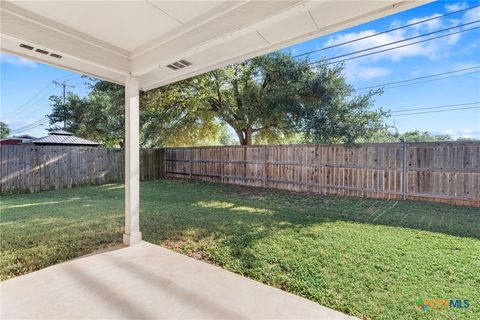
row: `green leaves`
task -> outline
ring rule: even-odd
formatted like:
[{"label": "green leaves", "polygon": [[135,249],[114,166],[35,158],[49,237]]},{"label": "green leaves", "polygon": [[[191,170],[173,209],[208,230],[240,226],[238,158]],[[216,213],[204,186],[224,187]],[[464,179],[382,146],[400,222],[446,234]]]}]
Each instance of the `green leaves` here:
[{"label": "green leaves", "polygon": [[9,137],[8,136],[10,135],[10,130],[7,124],[3,122],[0,122],[0,139],[4,139]]},{"label": "green leaves", "polygon": [[124,135],[124,91],[122,86],[102,81],[98,81],[91,84],[91,91],[87,97],[82,97],[68,92],[65,105],[61,96],[55,96],[49,97],[53,104],[53,108],[52,112],[49,116],[51,128],[63,128],[63,123],[65,123],[65,129],[79,136],[100,142],[105,146],[110,147],[123,147]]},{"label": "green leaves", "polygon": [[[382,110],[372,110],[373,98],[382,91],[372,91],[363,95],[356,95],[352,87],[346,83],[342,65],[331,66],[324,63],[310,64],[308,60],[299,60],[283,53],[277,52],[249,60],[159,88],[141,94],[141,144],[146,147],[218,144],[222,141],[231,143],[227,125],[236,133],[240,144],[302,142],[336,142],[352,144],[362,139],[367,139],[383,127],[383,120],[388,114]],[[102,81],[92,83],[92,92],[84,99],[70,93],[64,106],[60,97],[52,97],[54,110],[49,117],[52,125],[65,121],[68,130],[85,137],[100,141],[107,146],[123,146],[124,92],[121,86]]]},{"label": "green leaves", "polygon": [[297,60],[288,55],[277,52],[224,68],[203,76],[208,84],[202,88],[210,97],[207,107],[236,131],[241,144],[264,143],[288,141],[289,137],[296,136],[307,142],[341,142],[352,144],[358,139],[367,137],[380,128],[387,113],[382,110],[371,110],[374,96],[382,91],[372,91],[364,95],[355,96],[353,88],[347,84],[343,75],[343,65],[332,66],[325,64],[311,65],[308,60]]}]

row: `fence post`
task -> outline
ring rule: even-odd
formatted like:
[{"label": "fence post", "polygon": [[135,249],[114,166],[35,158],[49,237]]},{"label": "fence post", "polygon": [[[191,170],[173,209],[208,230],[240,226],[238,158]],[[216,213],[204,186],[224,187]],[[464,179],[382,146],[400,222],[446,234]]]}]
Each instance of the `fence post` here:
[{"label": "fence post", "polygon": [[163,148],[163,170],[164,178],[168,177],[167,176],[167,148]]},{"label": "fence post", "polygon": [[402,174],[402,199],[405,200],[407,199],[408,187],[407,189],[408,177],[407,158],[408,145],[404,141],[403,146],[403,155]]},{"label": "fence post", "polygon": [[322,194],[322,156],[321,149],[322,151],[321,144],[319,144],[317,145],[318,153],[318,193],[321,194]]},{"label": "fence post", "polygon": [[192,148],[190,148],[189,151],[190,151],[189,154],[189,178],[191,181],[192,177]]},{"label": "fence post", "polygon": [[220,147],[220,155],[221,169],[220,167],[221,171],[221,183],[224,184],[224,157],[223,153],[224,147],[222,147],[224,146]]},{"label": "fence post", "polygon": [[248,150],[246,145],[242,147],[244,152],[243,155],[243,168],[244,166],[243,175],[243,181],[245,185],[247,181],[246,176],[247,178],[247,152]]},{"label": "fence post", "polygon": [[263,181],[263,187],[266,188],[267,186],[267,152],[268,148],[267,145],[265,145],[263,146],[264,164]]}]

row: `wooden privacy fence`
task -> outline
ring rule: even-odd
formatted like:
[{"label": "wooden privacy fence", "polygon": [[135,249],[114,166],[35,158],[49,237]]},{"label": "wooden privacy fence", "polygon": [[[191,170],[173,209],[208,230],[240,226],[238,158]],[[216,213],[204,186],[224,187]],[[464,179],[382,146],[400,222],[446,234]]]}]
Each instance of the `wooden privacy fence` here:
[{"label": "wooden privacy fence", "polygon": [[[67,188],[79,185],[104,184],[124,181],[124,151],[94,147],[46,146],[12,145],[2,145],[0,149],[1,159],[1,177],[0,190],[1,194],[21,192],[36,192],[44,190]],[[163,167],[164,150],[158,149],[141,150],[140,157],[141,168],[140,175],[141,180],[156,179],[163,177],[164,168]]]},{"label": "wooden privacy fence", "polygon": [[[393,199],[419,199],[480,207],[480,142],[444,142],[438,143],[380,144],[366,144],[353,148],[348,148],[342,145],[289,145],[206,147],[154,149],[140,150],[140,176],[142,180],[168,177],[291,190],[350,196]],[[72,187],[78,185],[124,182],[124,151],[94,147],[1,145],[1,174],[0,193],[29,192]]]},{"label": "wooden privacy fence", "polygon": [[391,199],[417,199],[480,207],[480,142],[443,142],[439,143],[424,143],[364,144],[354,148],[348,148],[343,145],[277,145],[179,148],[167,148],[165,154],[165,171],[166,177],[198,180],[300,191],[314,192],[324,194]]}]

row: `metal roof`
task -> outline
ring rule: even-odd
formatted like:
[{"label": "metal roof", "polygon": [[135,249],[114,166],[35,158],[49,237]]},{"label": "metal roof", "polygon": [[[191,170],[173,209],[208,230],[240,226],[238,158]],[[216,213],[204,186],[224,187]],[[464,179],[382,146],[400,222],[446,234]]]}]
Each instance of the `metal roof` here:
[{"label": "metal roof", "polygon": [[99,146],[99,143],[94,141],[75,136],[71,133],[63,130],[54,130],[47,136],[36,139],[30,140],[24,143],[32,143],[36,145],[38,144],[69,145]]},{"label": "metal roof", "polygon": [[54,130],[49,132],[49,135],[62,135],[73,136],[73,133],[60,129],[56,130]]}]

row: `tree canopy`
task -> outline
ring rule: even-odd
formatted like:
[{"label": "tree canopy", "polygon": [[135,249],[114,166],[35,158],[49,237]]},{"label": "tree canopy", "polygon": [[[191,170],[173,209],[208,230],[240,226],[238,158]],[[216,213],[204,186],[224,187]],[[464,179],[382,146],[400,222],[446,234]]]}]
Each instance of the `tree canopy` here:
[{"label": "tree canopy", "polygon": [[10,133],[10,130],[7,124],[3,122],[0,122],[0,139],[4,139],[9,137]]},{"label": "tree canopy", "polygon": [[[383,127],[383,121],[387,114],[384,110],[372,110],[374,98],[381,91],[373,91],[357,96],[353,88],[345,82],[342,65],[332,66],[322,63],[311,64],[308,60],[299,60],[283,53],[273,53],[146,92],[141,94],[140,112],[141,122],[141,142],[143,146],[192,145],[231,143],[230,132],[235,132],[239,144],[267,143],[298,140],[305,142],[340,142],[352,144],[360,139],[367,139]],[[100,141],[108,146],[122,146],[124,130],[124,87],[102,81],[94,81],[88,96],[82,98],[70,93],[64,106],[60,97],[52,96],[53,111],[49,118],[54,127],[65,120],[65,129],[80,135]]]},{"label": "tree canopy", "polygon": [[[141,144],[145,147],[198,145],[216,144],[225,133],[226,126],[209,115],[198,113],[194,106],[194,99],[187,102],[182,97],[184,87],[179,83],[174,86],[167,86],[159,90],[141,94],[140,112],[141,122]],[[63,98],[59,96],[50,97],[53,108],[52,113],[48,115],[50,122],[50,129],[62,128],[80,136],[98,141],[109,147],[124,147],[124,87],[116,84],[90,79],[90,92],[85,98],[71,93],[67,94],[66,101],[63,105]]]},{"label": "tree canopy", "polygon": [[184,111],[196,119],[204,117],[208,119],[216,118],[228,124],[236,133],[240,144],[247,145],[252,144],[257,137],[266,142],[276,141],[280,137],[289,137],[300,134],[308,141],[323,142],[341,142],[352,144],[358,139],[371,136],[375,131],[383,127],[383,120],[388,114],[382,110],[371,110],[374,101],[373,97],[382,91],[372,91],[362,95],[355,95],[353,87],[347,84],[342,73],[343,66],[331,66],[321,63],[312,64],[305,60],[298,60],[284,53],[273,53],[230,66],[178,83],[154,90],[147,100],[152,106],[170,104],[165,97],[165,93],[177,92],[181,98],[174,99],[176,105],[180,100]]},{"label": "tree canopy", "polygon": [[399,140],[403,142],[428,142],[447,141],[451,141],[452,139],[449,135],[443,134],[433,134],[427,131],[424,131],[414,130],[412,131],[408,131],[404,133],[399,135]]},{"label": "tree canopy", "polygon": [[386,127],[382,130],[376,131],[370,138],[365,140],[361,140],[360,142],[372,142],[385,143],[408,142],[426,142],[449,141],[454,140],[449,135],[441,134],[433,134],[427,131],[423,131],[415,130],[409,131],[402,133],[402,134],[396,131],[391,130],[395,128],[388,128]]},{"label": "tree canopy", "polygon": [[113,147],[123,147],[124,139],[124,92],[122,86],[103,81],[95,81],[90,87],[90,92],[87,97],[82,97],[68,92],[65,105],[60,96],[50,96],[53,106],[52,112],[48,117],[50,121],[51,129],[55,129],[62,128],[77,135],[100,142],[106,146]]}]

